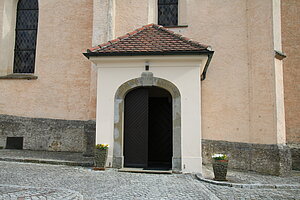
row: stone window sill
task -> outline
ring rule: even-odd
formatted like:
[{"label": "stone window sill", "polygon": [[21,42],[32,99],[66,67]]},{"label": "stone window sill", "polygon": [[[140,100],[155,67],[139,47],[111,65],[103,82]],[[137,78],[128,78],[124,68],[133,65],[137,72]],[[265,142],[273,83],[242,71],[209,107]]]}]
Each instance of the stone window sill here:
[{"label": "stone window sill", "polygon": [[178,25],[174,26],[164,26],[164,28],[186,28],[189,26],[187,25]]},{"label": "stone window sill", "polygon": [[0,76],[0,79],[21,79],[34,80],[38,79],[38,76],[36,76],[32,74],[8,74],[10,75]]}]

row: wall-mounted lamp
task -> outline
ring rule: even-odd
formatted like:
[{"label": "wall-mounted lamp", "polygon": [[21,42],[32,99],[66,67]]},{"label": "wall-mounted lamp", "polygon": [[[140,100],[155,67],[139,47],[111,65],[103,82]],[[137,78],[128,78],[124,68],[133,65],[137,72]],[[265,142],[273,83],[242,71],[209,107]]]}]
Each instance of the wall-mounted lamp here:
[{"label": "wall-mounted lamp", "polygon": [[149,71],[149,62],[145,62],[145,71]]}]

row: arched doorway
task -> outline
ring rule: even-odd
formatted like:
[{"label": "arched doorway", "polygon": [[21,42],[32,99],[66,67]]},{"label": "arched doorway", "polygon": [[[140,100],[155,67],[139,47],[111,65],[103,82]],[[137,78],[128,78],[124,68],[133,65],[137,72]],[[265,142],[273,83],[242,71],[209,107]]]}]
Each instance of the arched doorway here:
[{"label": "arched doorway", "polygon": [[125,99],[126,95],[132,91],[138,88],[147,87],[157,87],[165,90],[171,94],[172,100],[172,148],[172,171],[178,172],[182,171],[181,142],[181,97],[179,89],[171,82],[165,79],[154,77],[151,72],[143,72],[141,77],[129,80],[121,85],[117,90],[115,94],[114,105],[114,130],[113,157],[113,167],[118,168],[124,167],[124,121]]},{"label": "arched doorway", "polygon": [[171,169],[172,167],[173,144],[172,105],[172,96],[166,89],[153,86],[151,87],[139,87],[134,89],[127,93],[125,97],[124,114],[124,143],[123,147],[124,159],[124,167],[137,167],[147,169]]}]

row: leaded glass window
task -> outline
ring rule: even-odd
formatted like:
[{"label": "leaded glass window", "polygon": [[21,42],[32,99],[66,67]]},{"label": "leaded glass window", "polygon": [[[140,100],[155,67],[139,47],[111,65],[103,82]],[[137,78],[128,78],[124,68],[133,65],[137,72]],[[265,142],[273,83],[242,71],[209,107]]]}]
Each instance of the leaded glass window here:
[{"label": "leaded glass window", "polygon": [[178,0],[158,0],[158,24],[164,26],[177,26],[178,24]]},{"label": "leaded glass window", "polygon": [[15,41],[14,62],[14,66],[13,73],[34,73],[35,64],[36,44],[37,37],[38,19],[38,0],[19,0],[18,2],[16,20],[16,32]]}]

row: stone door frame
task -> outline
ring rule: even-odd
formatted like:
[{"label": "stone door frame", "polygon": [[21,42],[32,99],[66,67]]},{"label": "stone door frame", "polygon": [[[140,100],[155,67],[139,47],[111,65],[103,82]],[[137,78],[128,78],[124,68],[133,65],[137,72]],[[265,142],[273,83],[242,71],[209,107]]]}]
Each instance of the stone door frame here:
[{"label": "stone door frame", "polygon": [[117,90],[114,99],[114,130],[113,159],[113,168],[122,168],[124,163],[123,148],[124,126],[124,102],[126,94],[130,91],[138,87],[154,86],[162,88],[166,90],[171,94],[172,98],[172,109],[173,131],[173,147],[172,166],[172,170],[179,172],[182,170],[181,147],[181,97],[180,93],[178,89],[174,84],[167,80],[153,76],[153,73],[149,72],[143,72],[141,77],[129,80],[121,85]]}]

